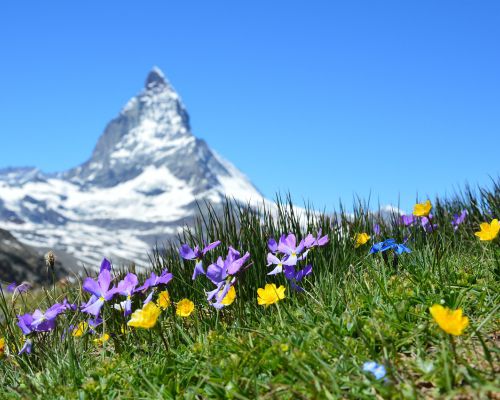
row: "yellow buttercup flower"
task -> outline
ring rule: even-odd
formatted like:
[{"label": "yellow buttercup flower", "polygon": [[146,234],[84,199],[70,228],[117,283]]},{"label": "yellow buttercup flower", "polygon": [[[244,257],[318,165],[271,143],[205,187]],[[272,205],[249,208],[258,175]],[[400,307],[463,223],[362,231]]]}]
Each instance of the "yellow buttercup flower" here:
[{"label": "yellow buttercup flower", "polygon": [[430,309],[430,313],[435,321],[440,327],[444,331],[449,334],[457,336],[461,335],[469,323],[468,317],[462,315],[462,309],[453,310],[444,307],[438,304],[434,304]]},{"label": "yellow buttercup flower", "polygon": [[221,302],[224,306],[230,305],[233,303],[236,297],[236,292],[234,286],[231,286],[228,292]]},{"label": "yellow buttercup flower", "polygon": [[355,237],[355,246],[353,247],[357,248],[362,245],[363,245],[369,241],[370,237],[367,233],[357,233]]},{"label": "yellow buttercup flower", "polygon": [[188,299],[184,299],[177,303],[176,313],[178,316],[185,317],[189,317],[194,310],[194,303]]},{"label": "yellow buttercup flower", "polygon": [[267,306],[276,303],[276,302],[285,298],[285,292],[286,288],[282,285],[278,287],[274,284],[266,284],[264,288],[259,288],[257,291],[258,296],[257,300],[259,305],[263,305]]},{"label": "yellow buttercup flower", "polygon": [[88,323],[83,321],[78,324],[76,328],[74,328],[72,332],[72,336],[76,337],[80,337],[87,331],[88,327]]},{"label": "yellow buttercup flower", "polygon": [[148,329],[154,327],[161,312],[161,310],[154,302],[150,301],[140,309],[136,310],[131,316],[131,318],[127,325],[132,327]]},{"label": "yellow buttercup flower", "polygon": [[164,310],[169,307],[171,302],[170,299],[169,294],[167,290],[160,292],[157,302],[157,306]]},{"label": "yellow buttercup flower", "polygon": [[432,209],[432,205],[430,201],[428,200],[424,203],[418,203],[414,206],[413,215],[420,217],[427,217]]},{"label": "yellow buttercup flower", "polygon": [[498,236],[500,229],[500,224],[498,220],[499,219],[493,219],[490,224],[486,222],[480,224],[480,229],[482,229],[478,232],[475,232],[475,235],[482,241],[490,241],[494,239]]},{"label": "yellow buttercup flower", "polygon": [[5,338],[0,338],[0,357],[4,357],[3,356],[5,353]]},{"label": "yellow buttercup flower", "polygon": [[98,345],[102,345],[110,339],[110,335],[106,333],[101,336],[101,337],[94,339],[94,343],[96,343]]}]

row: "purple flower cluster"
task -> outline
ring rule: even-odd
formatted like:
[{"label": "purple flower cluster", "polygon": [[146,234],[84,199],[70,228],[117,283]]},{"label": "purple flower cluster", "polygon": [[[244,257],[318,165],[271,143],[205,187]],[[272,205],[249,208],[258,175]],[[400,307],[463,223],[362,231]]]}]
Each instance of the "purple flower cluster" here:
[{"label": "purple flower cluster", "polygon": [[[438,224],[432,223],[433,218],[434,218],[432,214],[430,214],[426,217],[419,217],[412,215],[401,215],[400,220],[401,224],[407,227],[415,226],[419,223],[426,233],[430,233],[438,229]],[[466,218],[468,214],[467,210],[463,209],[459,214],[454,214],[452,219],[451,224],[454,230],[456,232],[460,225],[464,223]]]},{"label": "purple flower cluster", "polygon": [[432,232],[438,228],[438,224],[433,224],[432,221],[434,215],[430,214],[426,217],[419,217],[412,215],[402,215],[400,219],[402,224],[407,227],[414,226],[420,222],[420,224],[424,230],[424,231],[428,233]]},{"label": "purple flower cluster", "polygon": [[293,289],[299,291],[304,291],[297,283],[312,272],[312,265],[307,265],[302,269],[296,269],[298,262],[305,260],[309,252],[314,248],[326,245],[329,241],[328,235],[322,236],[321,229],[316,237],[309,234],[297,244],[296,236],[291,232],[287,235],[283,234],[277,243],[273,237],[268,240],[268,247],[270,251],[267,255],[267,266],[277,266],[267,275],[274,275],[283,273]]},{"label": "purple flower cluster", "polygon": [[205,275],[215,285],[215,289],[206,292],[208,302],[217,309],[224,308],[222,302],[232,286],[236,283],[238,274],[249,267],[250,265],[244,266],[250,258],[250,254],[248,251],[242,256],[240,252],[229,246],[225,259],[219,256],[216,262],[208,266],[206,272],[203,267],[203,261],[207,253],[218,246],[222,243],[218,240],[205,246],[202,251],[197,245],[193,250],[188,244],[183,244],[179,250],[180,256],[186,260],[195,260],[196,263],[192,278],[193,280],[200,275]]},{"label": "purple flower cluster", "polygon": [[[38,332],[46,332],[54,330],[56,326],[56,320],[58,316],[68,310],[76,311],[79,309],[81,312],[89,314],[91,317],[87,322],[92,331],[103,322],[102,317],[100,316],[103,306],[111,301],[117,294],[125,297],[122,308],[126,316],[132,314],[132,296],[139,294],[144,294],[148,289],[152,289],[148,297],[150,300],[156,287],[162,285],[166,285],[174,276],[165,269],[158,277],[153,271],[143,285],[137,288],[138,280],[136,275],[132,273],[128,273],[116,286],[112,286],[111,264],[108,259],[104,259],[101,265],[99,274],[96,280],[90,277],[86,278],[82,286],[84,290],[91,294],[90,299],[79,306],[69,303],[66,299],[61,303],[56,303],[50,307],[44,312],[38,309],[31,314],[18,315],[18,325],[25,336],[29,336]],[[32,348],[33,341],[28,337],[20,353],[30,353]]]}]

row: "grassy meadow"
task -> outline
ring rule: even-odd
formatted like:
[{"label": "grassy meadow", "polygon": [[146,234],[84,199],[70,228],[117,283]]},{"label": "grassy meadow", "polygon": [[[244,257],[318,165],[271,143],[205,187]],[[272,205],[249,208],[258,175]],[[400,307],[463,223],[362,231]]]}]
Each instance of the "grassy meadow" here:
[{"label": "grassy meadow", "polygon": [[[45,309],[66,299],[78,306],[89,301],[90,293],[78,284],[59,283],[44,289],[10,293],[3,287],[0,303],[3,319],[0,330],[4,343],[0,365],[2,399],[174,399],[418,399],[422,398],[499,399],[500,235],[492,240],[479,240],[480,224],[500,217],[500,184],[494,181],[492,188],[466,189],[452,198],[432,200],[432,218],[426,230],[420,217],[406,227],[400,216],[367,212],[369,205],[360,203],[351,215],[342,210],[330,216],[307,211],[301,216],[288,199],[278,199],[276,210],[257,210],[228,202],[221,214],[211,208],[174,243],[167,244],[151,256],[151,269],[158,275],[166,268],[174,277],[168,283],[131,296],[132,310],[142,309],[146,294],[153,293],[152,304],[159,304],[158,295],[167,289],[171,304],[162,306],[149,329],[129,326],[130,317],[111,306],[126,299],[121,294],[104,303],[100,312],[103,322],[91,329],[87,324],[89,312],[67,309],[57,315],[54,326],[23,335],[17,316]],[[251,256],[234,276],[235,300],[219,310],[208,303],[206,293],[216,286],[203,274],[192,280],[195,261],[181,258],[178,250],[183,243],[193,247],[218,240],[222,243],[204,255],[203,269],[228,254],[228,246]],[[325,245],[312,245],[305,259],[296,261],[302,267],[312,264],[312,272],[299,281],[303,291],[293,290],[294,281],[281,274],[267,275],[274,267],[267,267],[268,239],[295,233],[298,242],[310,233],[316,238],[319,230],[330,239]],[[454,310],[461,308],[468,321],[458,335],[447,334],[428,312],[435,303]],[[258,305],[257,290],[271,284],[285,287],[284,298],[277,299],[270,295],[272,305]],[[370,253],[371,246],[390,238],[412,250],[395,256],[396,248]],[[178,316],[176,304],[185,298],[194,302],[194,311],[187,316]],[[113,266],[111,285],[117,285],[133,267]],[[384,368],[379,377],[362,366],[371,361]],[[466,209],[466,219],[454,229],[452,219]],[[19,354],[28,339],[32,345],[31,352]],[[150,275],[137,272],[139,286]],[[365,232],[366,243],[355,242]]]}]

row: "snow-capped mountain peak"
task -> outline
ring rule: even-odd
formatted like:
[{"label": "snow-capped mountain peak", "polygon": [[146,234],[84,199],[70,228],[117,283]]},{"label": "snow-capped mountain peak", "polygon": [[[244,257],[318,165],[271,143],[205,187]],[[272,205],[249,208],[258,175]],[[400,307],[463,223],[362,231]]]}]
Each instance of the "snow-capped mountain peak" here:
[{"label": "snow-capped mountain peak", "polygon": [[146,79],[145,85],[145,89],[154,86],[163,86],[168,85],[168,83],[164,74],[160,69],[159,67],[155,66],[153,66]]},{"label": "snow-capped mountain peak", "polygon": [[104,256],[140,261],[146,260],[147,252],[156,241],[163,241],[175,234],[180,226],[195,215],[197,201],[221,202],[225,195],[241,201],[260,201],[262,196],[246,177],[231,164],[212,151],[206,143],[192,134],[188,114],[179,96],[159,68],[154,67],[147,76],[144,88],[125,105],[121,111],[105,128],[89,160],[74,169],[51,176],[46,175],[35,169],[12,169],[0,171],[0,222],[22,241],[35,246],[61,249],[84,261],[95,261]]}]

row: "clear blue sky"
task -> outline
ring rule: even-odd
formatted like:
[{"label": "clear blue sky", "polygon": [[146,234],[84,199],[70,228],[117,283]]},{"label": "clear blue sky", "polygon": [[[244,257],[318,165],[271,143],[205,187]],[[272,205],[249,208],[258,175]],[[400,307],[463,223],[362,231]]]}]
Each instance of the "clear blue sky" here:
[{"label": "clear blue sky", "polygon": [[445,195],[466,182],[483,185],[500,172],[500,1],[141,1],[100,1],[13,1],[0,5],[0,167],[33,165],[50,172],[70,168],[86,160],[108,121],[117,114],[126,101],[140,90],[147,73],[154,64],[162,68],[187,105],[194,133],[245,172],[266,196],[272,197],[276,191],[290,190],[298,203],[307,198],[317,206],[332,209],[341,199],[350,205],[354,193],[382,203],[398,203],[409,209],[417,195]]}]

